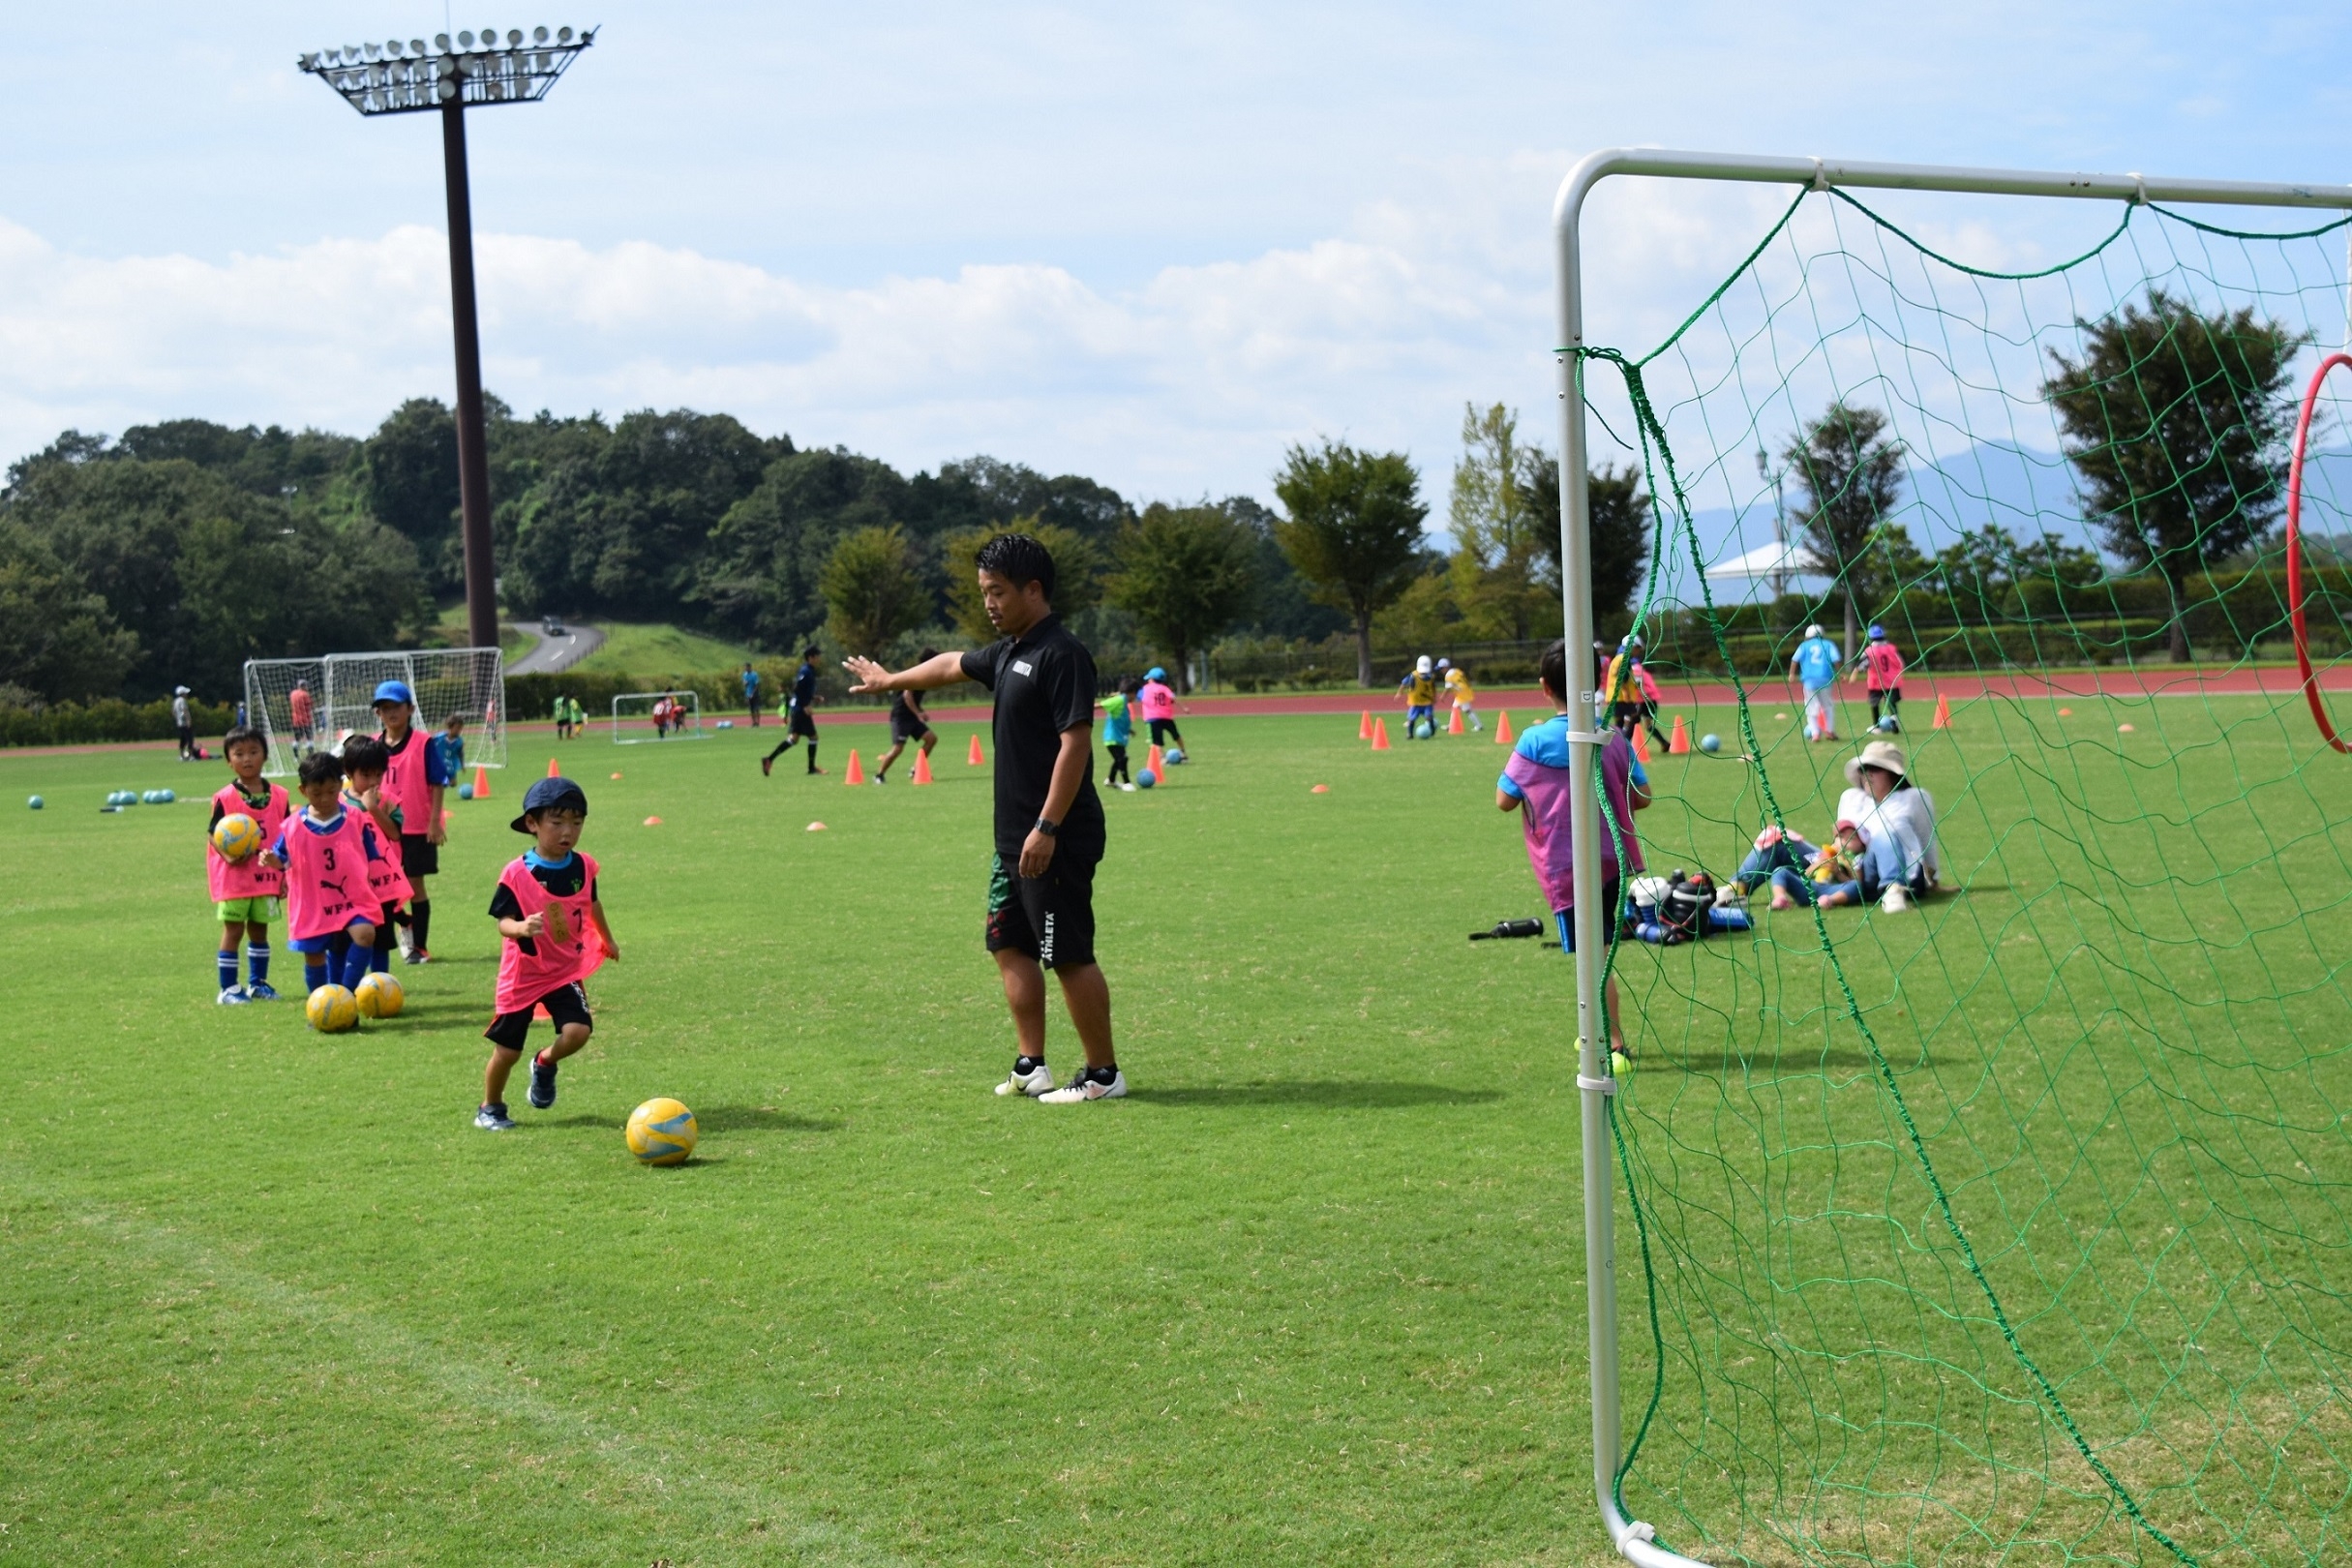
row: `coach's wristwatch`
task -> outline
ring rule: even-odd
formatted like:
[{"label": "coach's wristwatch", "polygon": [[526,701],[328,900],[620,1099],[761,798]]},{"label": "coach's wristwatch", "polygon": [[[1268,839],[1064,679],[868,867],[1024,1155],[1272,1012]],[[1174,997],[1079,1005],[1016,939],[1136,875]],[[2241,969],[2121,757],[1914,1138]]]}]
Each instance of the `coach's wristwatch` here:
[{"label": "coach's wristwatch", "polygon": [[1055,836],[1058,831],[1058,824],[1051,820],[1040,816],[1035,824],[1035,831],[1049,837]]}]

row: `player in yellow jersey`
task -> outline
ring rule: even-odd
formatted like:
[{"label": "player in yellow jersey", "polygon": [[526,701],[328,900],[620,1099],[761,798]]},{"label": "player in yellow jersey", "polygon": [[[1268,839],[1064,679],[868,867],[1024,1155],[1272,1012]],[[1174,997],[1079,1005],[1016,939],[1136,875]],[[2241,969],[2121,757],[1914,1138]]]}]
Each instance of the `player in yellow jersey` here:
[{"label": "player in yellow jersey", "polygon": [[1441,672],[1444,687],[1451,698],[1454,710],[1463,718],[1472,731],[1483,732],[1483,726],[1475,709],[1475,692],[1462,668],[1440,658],[1436,668]]}]

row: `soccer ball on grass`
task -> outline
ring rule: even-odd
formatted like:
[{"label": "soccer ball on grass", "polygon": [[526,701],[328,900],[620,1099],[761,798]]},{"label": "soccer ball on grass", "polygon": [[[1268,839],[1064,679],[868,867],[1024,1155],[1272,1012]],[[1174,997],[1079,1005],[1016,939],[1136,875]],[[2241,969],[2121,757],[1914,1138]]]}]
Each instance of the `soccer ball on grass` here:
[{"label": "soccer ball on grass", "polygon": [[405,994],[399,981],[387,972],[376,972],[365,976],[353,995],[358,1014],[370,1018],[382,1019],[399,1015],[405,1005]]},{"label": "soccer ball on grass", "polygon": [[630,1151],[641,1163],[665,1166],[681,1163],[693,1154],[700,1133],[694,1113],[676,1099],[655,1098],[643,1103],[632,1112],[626,1124],[625,1138]]},{"label": "soccer ball on grass", "polygon": [[1134,781],[1139,788],[1148,789],[1154,788],[1159,781],[1158,775],[1151,769],[1147,768],[1138,771],[1134,776]]},{"label": "soccer ball on grass", "polygon": [[326,984],[311,992],[306,1003],[306,1015],[311,1026],[320,1033],[339,1033],[350,1031],[356,1027],[359,1015],[358,1006],[352,992],[340,984]]}]

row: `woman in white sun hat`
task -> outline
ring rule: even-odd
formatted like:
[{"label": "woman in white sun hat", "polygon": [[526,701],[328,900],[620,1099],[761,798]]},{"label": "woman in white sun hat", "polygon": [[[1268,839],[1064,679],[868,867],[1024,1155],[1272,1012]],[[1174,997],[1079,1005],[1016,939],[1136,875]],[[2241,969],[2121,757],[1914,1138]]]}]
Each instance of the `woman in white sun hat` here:
[{"label": "woman in white sun hat", "polygon": [[1931,892],[1941,882],[1934,801],[1927,792],[1912,782],[1903,747],[1889,740],[1873,740],[1844,767],[1850,786],[1838,799],[1836,818],[1854,822],[1864,839],[1865,853],[1861,869],[1864,899],[1877,899],[1885,890],[1885,908],[1893,913],[1908,908],[1910,895]]}]

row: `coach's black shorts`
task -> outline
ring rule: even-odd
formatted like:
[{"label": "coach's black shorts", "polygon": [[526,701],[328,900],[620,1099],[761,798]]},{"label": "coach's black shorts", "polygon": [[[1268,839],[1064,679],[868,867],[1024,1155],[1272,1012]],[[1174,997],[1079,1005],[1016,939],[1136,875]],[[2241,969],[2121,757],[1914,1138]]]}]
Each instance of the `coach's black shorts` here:
[{"label": "coach's black shorts", "polygon": [[400,839],[401,861],[404,874],[410,879],[438,874],[438,847],[431,843],[426,834],[403,832]]},{"label": "coach's black shorts", "polygon": [[812,717],[804,709],[795,708],[790,710],[788,722],[788,734],[816,739],[818,733]]},{"label": "coach's black shorts", "polygon": [[484,1036],[498,1047],[519,1052],[525,1050],[535,1008],[542,1005],[546,1007],[558,1031],[574,1022],[593,1029],[592,1019],[582,984],[575,981],[558,987],[519,1010],[497,1014]]},{"label": "coach's black shorts", "polygon": [[921,719],[909,715],[901,715],[893,710],[890,718],[891,738],[894,744],[902,744],[919,739],[931,733],[930,727]]},{"label": "coach's black shorts", "polygon": [[986,921],[987,951],[1016,950],[1030,955],[1045,968],[1079,967],[1095,963],[1095,920],[1092,905],[1092,881],[1097,862],[1060,847],[1042,878],[1022,878],[1017,873],[1017,856],[997,855],[993,865]]}]

